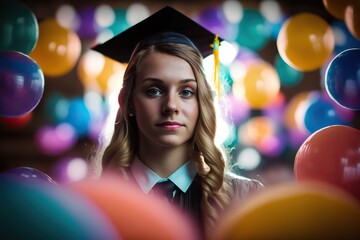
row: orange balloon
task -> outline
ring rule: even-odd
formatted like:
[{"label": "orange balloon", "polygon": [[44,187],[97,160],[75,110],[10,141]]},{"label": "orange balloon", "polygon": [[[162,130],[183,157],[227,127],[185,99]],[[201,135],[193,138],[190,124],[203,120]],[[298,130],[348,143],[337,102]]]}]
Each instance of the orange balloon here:
[{"label": "orange balloon", "polygon": [[351,1],[349,0],[323,0],[323,3],[327,11],[333,16],[337,18],[342,20],[344,19],[345,9]]},{"label": "orange balloon", "polygon": [[101,209],[114,225],[122,239],[176,239],[181,240],[185,239],[194,240],[198,239],[198,235],[188,219],[178,211],[162,199],[151,195],[147,195],[142,192],[139,187],[128,183],[117,177],[113,176],[106,176],[98,180],[84,180],[77,182],[69,183],[69,187],[82,194],[89,199],[97,206]]},{"label": "orange balloon", "polygon": [[360,2],[355,3],[357,4],[349,5],[346,7],[344,21],[348,29],[353,36],[359,40],[360,40]]},{"label": "orange balloon", "polygon": [[270,187],[263,191],[256,194],[235,206],[224,218],[215,232],[213,240],[234,239],[260,239],[264,240],[269,239],[360,239],[360,208],[356,201],[349,195],[345,192],[326,184],[306,183],[295,183],[283,183]]},{"label": "orange balloon", "polygon": [[312,93],[305,91],[298,93],[290,99],[290,100],[287,104],[284,114],[284,123],[287,128],[291,130],[296,130],[305,131],[305,127],[303,123],[304,121],[305,112],[307,108],[308,104],[307,103],[309,95]]},{"label": "orange balloon", "polygon": [[[276,71],[272,65],[268,63],[264,62],[259,62],[250,65],[247,70],[242,80],[235,81],[233,85],[233,91],[236,95],[243,94],[245,99],[249,103],[250,107],[260,109],[265,107],[273,101],[277,96],[280,90],[280,82],[279,77]],[[242,93],[236,93],[240,88]]]},{"label": "orange balloon", "polygon": [[351,194],[360,201],[360,150],[360,131],[352,127],[339,125],[333,125],[319,130],[308,137],[298,150],[295,157],[294,170],[296,179],[301,182],[310,180],[324,182],[340,188]]},{"label": "orange balloon", "polygon": [[59,25],[55,19],[49,18],[39,23],[39,36],[38,41],[34,49],[30,54],[30,55],[39,65],[45,75],[53,77],[56,77],[64,75],[74,68],[80,56],[81,52],[81,43],[80,39],[76,33]]},{"label": "orange balloon", "polygon": [[329,24],[319,16],[309,13],[300,13],[289,18],[281,27],[277,40],[277,47],[280,55],[285,62],[294,68],[303,71],[310,71],[318,69],[325,63],[332,54],[335,44],[335,39],[333,31]]}]

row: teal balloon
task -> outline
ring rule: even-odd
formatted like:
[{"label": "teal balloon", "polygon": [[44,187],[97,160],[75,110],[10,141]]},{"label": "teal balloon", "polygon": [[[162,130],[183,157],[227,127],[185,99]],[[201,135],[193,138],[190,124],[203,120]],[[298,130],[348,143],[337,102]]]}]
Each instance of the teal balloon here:
[{"label": "teal balloon", "polygon": [[72,191],[64,186],[42,181],[21,181],[17,178],[10,177],[6,175],[0,175],[0,191],[1,195],[0,206],[0,235],[2,239],[44,239],[61,240],[65,239],[70,240],[86,239],[90,240],[107,239],[120,239],[114,227],[106,215],[88,199],[78,193]]},{"label": "teal balloon", "polygon": [[304,73],[293,68],[286,63],[280,56],[281,55],[277,55],[275,58],[274,66],[279,76],[280,82],[282,86],[292,87],[295,86],[302,80]]},{"label": "teal balloon", "polygon": [[126,19],[126,9],[122,8],[114,8],[115,15],[115,19],[113,24],[108,27],[108,29],[112,31],[114,35],[116,35],[122,32],[128,28],[130,27],[130,26]]},{"label": "teal balloon", "polygon": [[39,29],[37,20],[34,14],[30,8],[23,3],[19,1],[15,0],[2,0],[0,3],[0,51],[8,50],[12,50],[28,54],[33,50],[37,42],[39,34]]},{"label": "teal balloon", "polygon": [[247,8],[249,9],[244,9],[242,18],[238,25],[238,33],[236,41],[240,46],[246,47],[254,51],[260,50],[268,43],[271,36],[271,26],[260,12],[255,9]]}]

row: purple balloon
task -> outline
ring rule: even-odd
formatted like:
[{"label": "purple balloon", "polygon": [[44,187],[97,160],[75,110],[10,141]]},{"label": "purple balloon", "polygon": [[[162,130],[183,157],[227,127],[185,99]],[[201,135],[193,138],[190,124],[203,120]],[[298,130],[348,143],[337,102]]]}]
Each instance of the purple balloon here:
[{"label": "purple balloon", "polygon": [[38,104],[44,92],[44,76],[42,71],[36,62],[28,56],[20,52],[14,51],[4,51],[0,53],[0,116],[5,117],[19,117],[33,110]]},{"label": "purple balloon", "polygon": [[4,173],[9,176],[17,177],[20,179],[25,181],[30,180],[42,181],[43,182],[56,183],[52,178],[45,173],[36,169],[29,167],[19,167],[8,170]]}]

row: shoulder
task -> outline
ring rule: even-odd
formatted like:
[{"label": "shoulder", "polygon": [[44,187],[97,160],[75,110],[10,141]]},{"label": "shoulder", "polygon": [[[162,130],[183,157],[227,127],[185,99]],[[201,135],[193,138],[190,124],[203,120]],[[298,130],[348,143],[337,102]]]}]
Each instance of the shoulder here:
[{"label": "shoulder", "polygon": [[258,180],[245,177],[236,174],[231,172],[227,173],[226,174],[226,180],[232,188],[235,200],[236,199],[241,199],[246,197],[253,193],[261,190],[265,188],[265,186]]}]

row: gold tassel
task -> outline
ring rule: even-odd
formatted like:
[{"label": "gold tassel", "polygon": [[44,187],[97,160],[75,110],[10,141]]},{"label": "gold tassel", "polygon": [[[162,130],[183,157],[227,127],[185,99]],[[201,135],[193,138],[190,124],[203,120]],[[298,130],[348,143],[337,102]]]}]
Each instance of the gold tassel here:
[{"label": "gold tassel", "polygon": [[219,50],[220,42],[218,38],[218,36],[216,33],[214,40],[213,46],[214,64],[214,85],[217,91],[217,95],[219,99],[221,96],[221,90],[220,71],[220,65],[219,54]]}]

